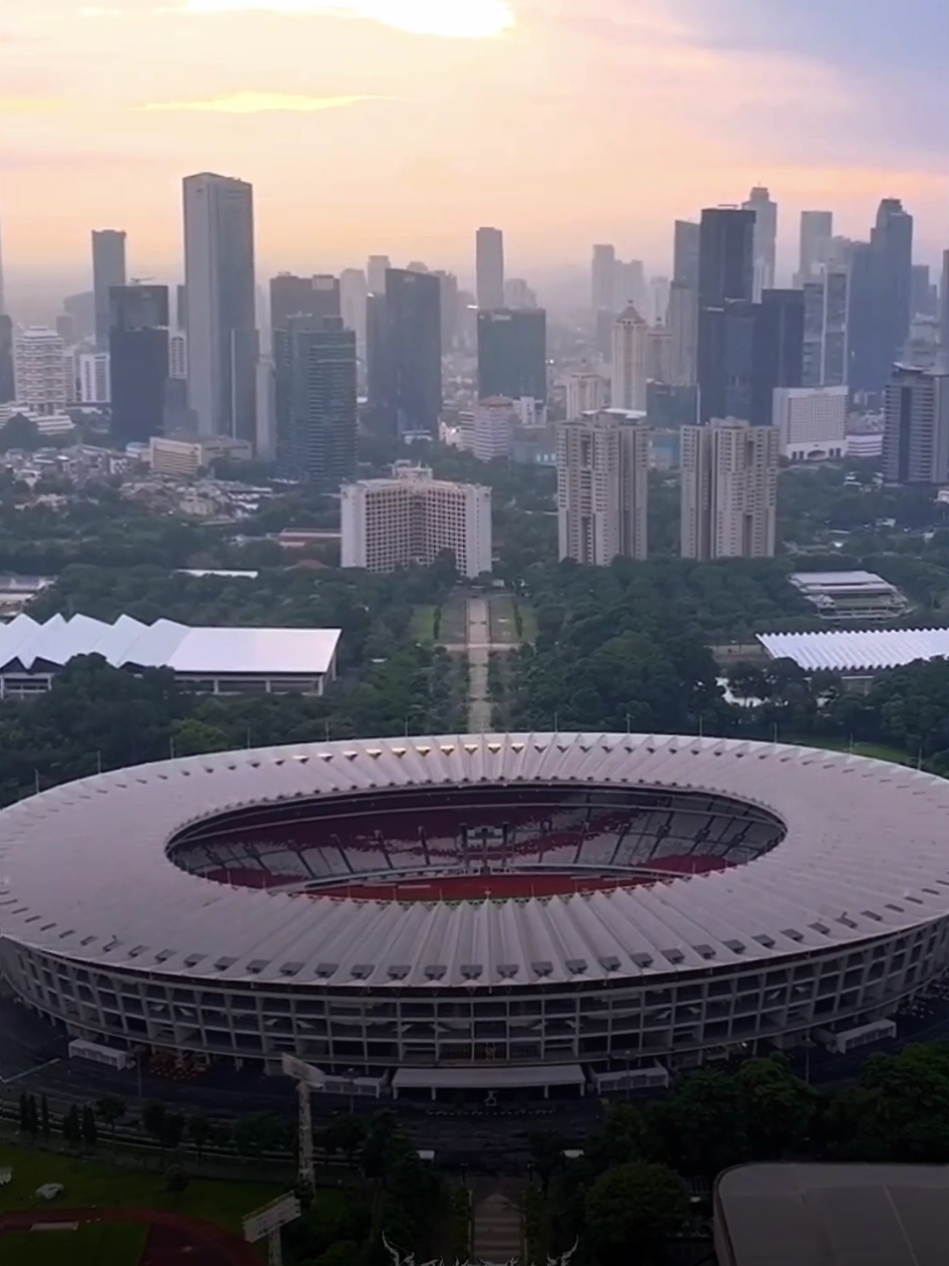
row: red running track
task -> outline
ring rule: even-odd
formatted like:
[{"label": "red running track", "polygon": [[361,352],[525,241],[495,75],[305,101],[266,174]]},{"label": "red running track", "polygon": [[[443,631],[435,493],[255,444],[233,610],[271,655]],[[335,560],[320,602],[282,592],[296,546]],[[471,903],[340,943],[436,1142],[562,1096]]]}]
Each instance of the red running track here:
[{"label": "red running track", "polygon": [[[25,1210],[0,1214],[0,1245],[4,1232],[29,1230],[34,1223],[43,1224],[58,1222],[83,1223],[108,1222],[147,1223],[150,1229],[140,1266],[235,1266],[260,1266],[261,1258],[251,1246],[236,1236],[213,1224],[168,1212],[133,1208],[86,1208],[76,1209]],[[68,1244],[68,1231],[60,1233]]]}]

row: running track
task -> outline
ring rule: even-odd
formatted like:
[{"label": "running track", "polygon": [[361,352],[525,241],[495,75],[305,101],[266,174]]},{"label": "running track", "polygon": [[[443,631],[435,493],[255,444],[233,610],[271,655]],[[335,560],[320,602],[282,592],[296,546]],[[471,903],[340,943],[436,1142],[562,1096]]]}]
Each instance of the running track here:
[{"label": "running track", "polygon": [[[26,1210],[0,1214],[0,1246],[4,1232],[29,1230],[34,1223],[75,1222],[83,1223],[106,1222],[147,1223],[150,1228],[146,1246],[139,1266],[233,1266],[261,1266],[261,1258],[250,1245],[216,1225],[168,1212],[133,1208],[86,1208],[76,1209]],[[69,1232],[62,1232],[65,1248]]]}]

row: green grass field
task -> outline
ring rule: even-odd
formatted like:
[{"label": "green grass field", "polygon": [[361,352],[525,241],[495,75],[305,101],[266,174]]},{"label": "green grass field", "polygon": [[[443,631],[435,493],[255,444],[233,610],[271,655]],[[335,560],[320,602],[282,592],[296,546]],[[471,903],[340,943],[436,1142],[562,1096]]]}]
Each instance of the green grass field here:
[{"label": "green grass field", "polygon": [[432,605],[418,606],[413,609],[410,630],[411,635],[417,642],[426,643],[432,643],[435,639],[435,619],[438,608]]},{"label": "green grass field", "polygon": [[147,1225],[112,1223],[108,1224],[86,1224],[75,1230],[62,1230],[38,1232],[14,1232],[0,1235],[0,1258],[5,1266],[138,1266],[148,1234]]},{"label": "green grass field", "polygon": [[[170,1211],[215,1222],[233,1231],[240,1231],[242,1218],[249,1212],[281,1194],[286,1187],[263,1183],[225,1182],[194,1178],[180,1197],[166,1192],[163,1175],[134,1170],[127,1170],[71,1157],[0,1144],[0,1168],[13,1167],[12,1182],[0,1188],[0,1212],[23,1209],[38,1210],[58,1207],[140,1207]],[[50,1182],[63,1184],[64,1192],[50,1204],[35,1195],[37,1187]],[[8,1266],[5,1242],[0,1257],[4,1266]]]}]

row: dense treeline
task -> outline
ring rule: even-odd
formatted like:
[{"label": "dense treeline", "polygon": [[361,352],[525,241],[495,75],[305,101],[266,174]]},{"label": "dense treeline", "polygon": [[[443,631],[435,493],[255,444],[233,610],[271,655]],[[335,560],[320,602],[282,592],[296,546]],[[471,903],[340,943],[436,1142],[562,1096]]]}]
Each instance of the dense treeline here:
[{"label": "dense treeline", "polygon": [[406,643],[381,662],[368,665],[359,683],[338,687],[322,699],[285,695],[230,697],[194,695],[178,688],[170,671],[148,671],[140,677],[109,667],[99,656],[80,657],[70,662],[49,693],[28,701],[0,703],[0,802],[8,803],[28,792],[96,772],[156,760],[211,751],[362,736],[445,732],[463,728],[464,691],[451,658],[441,649]]}]

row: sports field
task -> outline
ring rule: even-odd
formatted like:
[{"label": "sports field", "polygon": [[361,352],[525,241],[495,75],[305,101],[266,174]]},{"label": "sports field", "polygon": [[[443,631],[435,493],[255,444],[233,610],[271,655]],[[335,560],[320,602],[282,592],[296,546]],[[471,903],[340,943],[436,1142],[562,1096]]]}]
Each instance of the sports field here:
[{"label": "sports field", "polygon": [[76,1228],[41,1231],[19,1231],[0,1234],[0,1258],[4,1266],[139,1266],[148,1236],[148,1227],[142,1224],[128,1223],[87,1223]]}]

